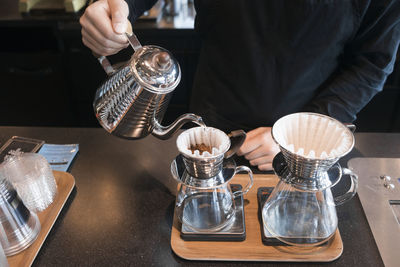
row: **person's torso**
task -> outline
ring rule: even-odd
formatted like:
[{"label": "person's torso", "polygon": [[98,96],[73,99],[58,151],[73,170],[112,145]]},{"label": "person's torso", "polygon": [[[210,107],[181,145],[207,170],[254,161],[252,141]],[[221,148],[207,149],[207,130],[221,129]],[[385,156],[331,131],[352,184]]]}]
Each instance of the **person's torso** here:
[{"label": "person's torso", "polygon": [[195,2],[197,15],[196,20],[196,29],[202,38],[203,44],[193,91],[192,106],[194,110],[207,118],[215,115],[222,124],[231,122],[239,127],[249,129],[270,124],[283,115],[301,110],[314,95],[316,91],[329,77],[336,68],[345,45],[355,34],[360,20],[357,6],[353,0],[252,0],[199,0]]}]

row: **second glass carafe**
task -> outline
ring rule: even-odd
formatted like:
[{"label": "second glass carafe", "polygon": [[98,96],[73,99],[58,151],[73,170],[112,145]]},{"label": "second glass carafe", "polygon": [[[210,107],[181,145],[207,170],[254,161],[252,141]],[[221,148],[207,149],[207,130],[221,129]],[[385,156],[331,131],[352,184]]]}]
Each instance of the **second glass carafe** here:
[{"label": "second glass carafe", "polygon": [[[315,246],[323,243],[329,240],[336,232],[338,221],[336,210],[336,206],[343,204],[352,198],[356,192],[357,184],[357,175],[347,168],[343,168],[337,163],[323,175],[318,180],[327,180],[318,184],[331,184],[324,187],[314,186],[305,182],[306,180],[294,175],[288,170],[280,152],[275,158],[273,163],[275,171],[281,180],[278,183],[264,205],[262,211],[263,224],[267,231],[273,236],[283,242],[291,245],[306,246]],[[338,183],[343,175],[349,175],[351,185],[349,189],[345,194],[335,197],[332,196],[331,187]]]}]

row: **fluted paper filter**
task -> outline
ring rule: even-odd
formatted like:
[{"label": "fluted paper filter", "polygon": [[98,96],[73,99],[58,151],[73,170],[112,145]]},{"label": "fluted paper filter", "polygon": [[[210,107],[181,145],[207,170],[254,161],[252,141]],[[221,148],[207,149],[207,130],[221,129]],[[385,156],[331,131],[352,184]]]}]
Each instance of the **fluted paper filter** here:
[{"label": "fluted paper filter", "polygon": [[[194,127],[180,134],[177,140],[177,146],[179,151],[187,156],[191,157],[200,158],[205,158],[219,155],[226,152],[230,146],[230,139],[225,133],[218,129],[210,127]],[[200,152],[199,149],[192,149],[199,146],[203,145],[209,149],[209,151]]]},{"label": "fluted paper filter", "polygon": [[275,140],[279,145],[294,154],[311,159],[327,159],[340,157],[349,152],[353,145],[353,139],[352,134],[346,126],[334,119],[324,115],[313,113],[295,113],[284,117],[278,120],[273,126],[272,133]]}]

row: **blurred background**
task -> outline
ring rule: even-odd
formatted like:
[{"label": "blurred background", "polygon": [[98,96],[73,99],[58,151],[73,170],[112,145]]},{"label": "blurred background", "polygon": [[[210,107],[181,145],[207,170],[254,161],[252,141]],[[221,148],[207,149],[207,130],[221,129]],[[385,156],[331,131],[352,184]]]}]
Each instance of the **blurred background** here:
[{"label": "blurred background", "polygon": [[[88,49],[82,44],[79,19],[88,3],[86,0],[0,0],[0,90],[1,94],[0,117],[0,126],[55,126],[78,127],[99,127],[92,108],[92,103],[96,89],[106,78],[104,71]],[[135,32],[142,44],[155,44],[166,48],[174,54],[182,68],[182,79],[173,96],[164,119],[165,124],[172,121],[179,115],[187,111],[201,43],[199,38],[193,30],[195,13],[192,0],[160,0],[152,9],[144,14],[134,25]],[[378,132],[400,132],[400,57],[398,56],[394,71],[387,80],[384,90],[375,97],[359,114],[356,123],[357,131]],[[113,63],[121,62],[130,58],[133,50],[129,48],[110,58]]]}]

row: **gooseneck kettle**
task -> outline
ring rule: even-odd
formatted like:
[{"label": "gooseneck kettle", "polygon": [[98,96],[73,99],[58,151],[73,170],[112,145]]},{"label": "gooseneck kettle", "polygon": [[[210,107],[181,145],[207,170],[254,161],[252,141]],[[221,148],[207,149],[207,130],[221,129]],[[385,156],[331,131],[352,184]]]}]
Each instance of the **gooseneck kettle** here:
[{"label": "gooseneck kettle", "polygon": [[201,117],[190,113],[184,114],[177,118],[173,123],[168,126],[162,126],[161,123],[170,99],[174,90],[180,82],[181,76],[181,70],[179,64],[170,52],[161,47],[152,45],[142,46],[136,37],[132,30],[130,24],[126,34],[131,45],[135,51],[130,60],[117,70],[113,68],[107,58],[103,56],[97,58],[108,75],[108,79],[97,89],[93,105],[96,117],[103,128],[113,135],[128,139],[139,139],[151,134],[160,139],[168,139],[187,122],[193,122],[199,125],[204,125]]}]

